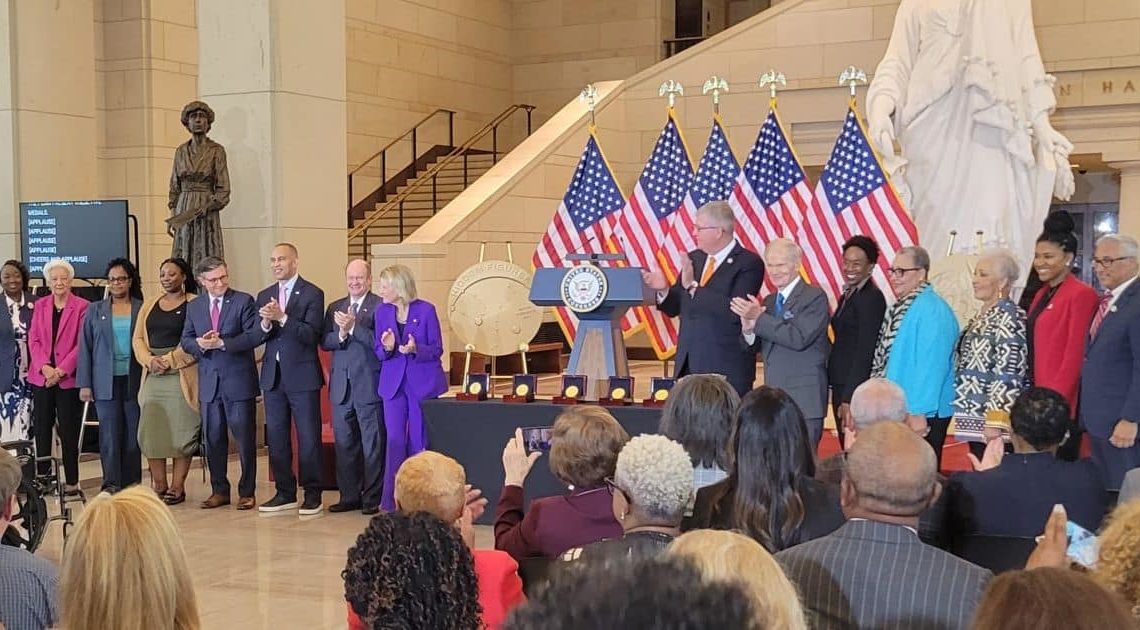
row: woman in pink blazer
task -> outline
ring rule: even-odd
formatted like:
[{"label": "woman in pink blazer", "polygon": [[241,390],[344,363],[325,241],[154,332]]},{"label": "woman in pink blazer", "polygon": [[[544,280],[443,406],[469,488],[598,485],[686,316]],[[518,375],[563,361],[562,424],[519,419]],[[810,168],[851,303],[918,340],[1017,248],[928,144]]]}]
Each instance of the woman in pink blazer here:
[{"label": "woman in pink blazer", "polygon": [[[28,381],[33,387],[33,421],[37,455],[51,454],[53,428],[58,424],[65,476],[65,493],[79,494],[79,437],[82,409],[75,378],[78,359],[79,335],[89,301],[72,294],[71,285],[75,271],[68,261],[54,259],[45,264],[43,273],[52,293],[35,301],[28,336],[29,360]],[[51,466],[40,463],[38,474],[48,474]]]}]

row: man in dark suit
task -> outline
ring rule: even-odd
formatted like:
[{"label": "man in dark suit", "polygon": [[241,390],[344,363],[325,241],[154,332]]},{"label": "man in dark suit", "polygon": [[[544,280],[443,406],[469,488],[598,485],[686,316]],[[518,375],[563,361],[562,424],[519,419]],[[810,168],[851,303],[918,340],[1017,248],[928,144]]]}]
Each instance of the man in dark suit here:
[{"label": "man in dark suit", "polygon": [[751,349],[762,353],[764,365],[764,384],[786,391],[800,408],[804,416],[813,451],[817,448],[822,435],[827,403],[826,365],[831,345],[827,335],[829,316],[828,300],[822,289],[802,281],[799,276],[802,251],[793,241],[781,238],[772,240],[765,249],[766,268],[777,291],[767,296],[762,305],[754,295],[732,298],[731,310],[740,317],[744,341]]},{"label": "man in dark suit", "polygon": [[225,261],[215,257],[207,257],[201,261],[195,271],[198,282],[207,291],[205,296],[186,303],[187,312],[181,344],[182,349],[198,359],[199,399],[203,435],[211,479],[212,495],[201,504],[202,509],[216,508],[230,503],[230,484],[227,477],[229,442],[227,429],[233,433],[241,466],[238,511],[255,508],[256,458],[255,400],[259,392],[254,350],[263,340],[253,296],[230,289],[228,271]]},{"label": "man in dark suit", "polygon": [[1140,249],[1135,238],[1121,235],[1107,235],[1098,240],[1095,250],[1094,268],[1104,292],[1090,328],[1081,378],[1079,414],[1081,424],[1089,434],[1092,448],[1092,459],[1101,471],[1108,490],[1118,492],[1127,471],[1140,466],[1140,444],[1137,440],[1137,430],[1140,417],[1140,285],[1136,281],[1140,265],[1137,259]]},{"label": "man in dark suit", "polygon": [[953,475],[948,485],[947,531],[953,544],[959,544],[969,536],[982,535],[1030,538],[1040,533],[1054,505],[1063,504],[1069,519],[1091,531],[1098,531],[1108,506],[1108,497],[1098,470],[1089,460],[1066,462],[1056,458],[1057,449],[1064,440],[1070,424],[1070,409],[1064,397],[1050,389],[1035,387],[1023,390],[1010,409],[1014,454],[1005,455],[1001,440],[993,440],[981,462],[971,457],[978,472],[964,472]]},{"label": "man in dark suit", "polygon": [[735,219],[731,207],[724,201],[715,201],[702,206],[697,212],[693,234],[697,247],[683,260],[680,276],[671,287],[661,271],[643,271],[643,281],[657,292],[657,308],[668,316],[680,318],[675,367],[675,377],[696,373],[722,373],[741,395],[751,390],[755,377],[756,360],[755,353],[740,343],[741,328],[739,319],[730,309],[731,298],[756,294],[760,290],[764,274],[764,264],[758,255],[742,247],[734,239]]},{"label": "man in dark suit", "polygon": [[299,508],[299,514],[305,516],[318,514],[323,511],[321,492],[321,415],[319,395],[324,379],[318,353],[323,327],[324,292],[298,275],[298,250],[291,243],[278,243],[270,255],[271,271],[276,281],[257,295],[261,330],[265,336],[265,346],[259,384],[263,390],[270,464],[276,487],[276,495],[258,508],[262,513],[297,509],[297,479],[293,472],[292,427],[297,437],[300,483],[304,490],[304,499]]},{"label": "man in dark suit", "polygon": [[345,273],[348,295],[330,304],[325,315],[323,331],[322,347],[332,353],[329,394],[333,409],[333,426],[335,438],[337,478],[340,500],[328,508],[332,514],[360,509],[366,515],[377,514],[381,499],[385,433],[382,402],[378,394],[380,363],[374,351],[374,316],[381,299],[370,291],[371,281],[370,267],[366,261],[357,259],[348,263]]},{"label": "man in dark suit", "polygon": [[967,629],[991,573],[921,541],[917,533],[920,515],[939,496],[935,453],[920,436],[900,422],[881,422],[861,431],[858,439],[848,452],[846,473],[841,486],[841,503],[848,522],[831,534],[775,554],[801,595],[805,609],[814,615],[816,629],[881,628],[910,628]]},{"label": "man in dark suit", "polygon": [[845,430],[855,430],[850,405],[854,390],[870,377],[874,354],[886,308],[884,296],[871,277],[879,256],[879,248],[871,238],[858,234],[842,245],[845,288],[831,320],[834,342],[827,368],[832,403],[841,445],[845,438]]}]

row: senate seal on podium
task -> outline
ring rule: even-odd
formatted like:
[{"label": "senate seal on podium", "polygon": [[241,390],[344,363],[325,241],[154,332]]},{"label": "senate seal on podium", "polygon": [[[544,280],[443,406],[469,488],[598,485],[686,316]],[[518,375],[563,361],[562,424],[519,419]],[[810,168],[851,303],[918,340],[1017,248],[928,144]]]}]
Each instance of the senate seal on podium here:
[{"label": "senate seal on podium", "polygon": [[608,289],[607,280],[602,270],[593,265],[581,265],[569,269],[564,276],[561,283],[561,296],[564,303],[571,311],[579,313],[591,312],[600,306],[606,298]]}]

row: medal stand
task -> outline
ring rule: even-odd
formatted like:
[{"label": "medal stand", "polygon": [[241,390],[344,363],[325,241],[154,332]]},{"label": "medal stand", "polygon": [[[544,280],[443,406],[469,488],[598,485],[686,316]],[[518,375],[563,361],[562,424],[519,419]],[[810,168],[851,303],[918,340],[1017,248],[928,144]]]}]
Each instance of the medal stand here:
[{"label": "medal stand", "polygon": [[598,402],[600,406],[607,407],[618,407],[629,406],[633,404],[632,393],[634,385],[634,377],[609,377],[606,396],[600,397]]},{"label": "medal stand", "polygon": [[587,379],[585,375],[564,374],[561,379],[560,395],[553,397],[552,402],[557,405],[572,405],[577,404],[585,399]]},{"label": "medal stand", "polygon": [[462,391],[456,394],[456,399],[460,401],[469,402],[487,401],[488,393],[489,376],[486,374],[470,374],[469,372],[472,354],[476,348],[471,344],[466,344],[465,349],[466,356],[464,368],[463,387]]},{"label": "medal stand", "polygon": [[522,364],[524,368],[524,374],[517,374],[512,377],[511,394],[503,395],[503,402],[508,403],[527,403],[534,402],[537,388],[537,380],[536,376],[525,373],[526,367],[526,356],[527,344],[523,343],[520,347],[520,352],[522,355]]}]

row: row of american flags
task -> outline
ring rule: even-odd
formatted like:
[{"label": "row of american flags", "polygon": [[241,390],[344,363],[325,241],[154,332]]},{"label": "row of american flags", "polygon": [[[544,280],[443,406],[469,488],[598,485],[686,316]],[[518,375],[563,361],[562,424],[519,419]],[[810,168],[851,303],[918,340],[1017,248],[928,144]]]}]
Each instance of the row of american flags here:
[{"label": "row of american flags", "polygon": [[[885,172],[852,100],[841,131],[817,183],[812,187],[773,102],[743,165],[734,156],[719,115],[714,117],[709,138],[695,169],[672,109],[630,196],[623,193],[602,152],[593,127],[561,204],[531,259],[536,268],[573,266],[566,255],[577,253],[623,253],[629,266],[662,270],[670,282],[676,281],[684,256],[696,247],[693,234],[697,209],[711,201],[726,200],[734,210],[737,225],[735,236],[742,246],[762,254],[767,243],[777,238],[791,238],[803,249],[803,276],[826,291],[833,309],[844,288],[841,245],[854,234],[872,236],[882,252],[873,277],[888,296],[887,269],[897,250],[917,243],[917,231]],[[678,323],[650,306],[629,310],[621,323],[626,336],[644,329],[660,359],[667,359],[676,351]],[[567,338],[573,339],[578,320],[569,309],[558,308],[556,316]]]}]

